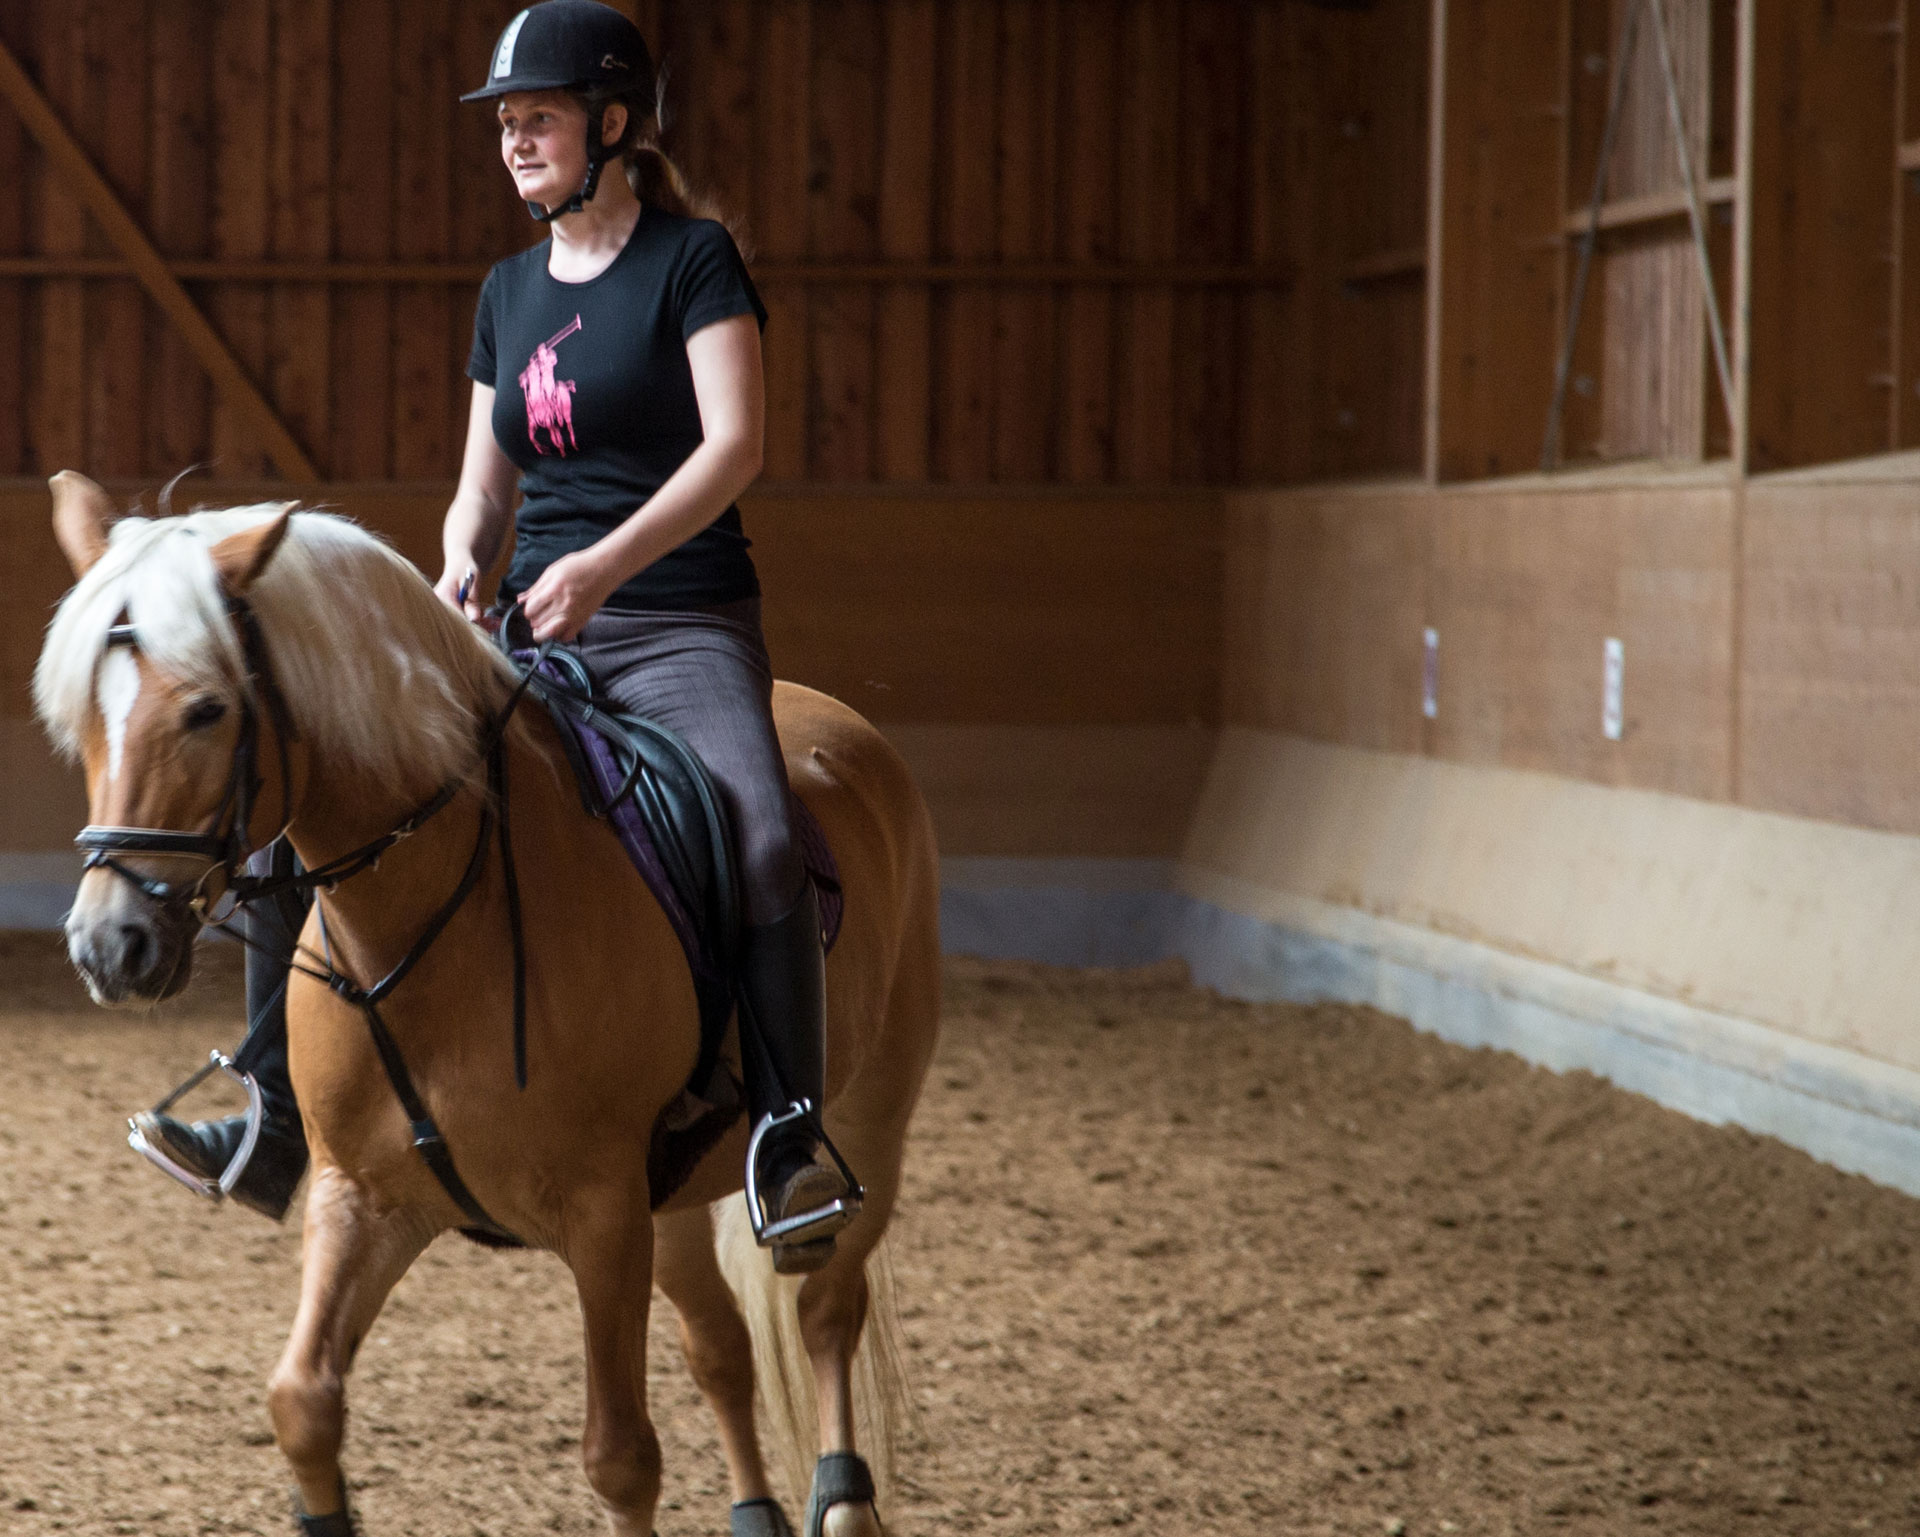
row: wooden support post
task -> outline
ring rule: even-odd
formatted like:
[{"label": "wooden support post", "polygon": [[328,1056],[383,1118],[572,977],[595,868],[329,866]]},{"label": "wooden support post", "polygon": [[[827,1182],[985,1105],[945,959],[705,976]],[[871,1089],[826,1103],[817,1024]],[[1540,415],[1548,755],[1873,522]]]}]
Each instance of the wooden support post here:
[{"label": "wooden support post", "polygon": [[67,180],[108,239],[117,248],[158,307],[180,331],[230,408],[249,424],[283,475],[295,480],[318,480],[316,467],[172,273],[166,261],[89,158],[68,127],[4,43],[0,41],[0,90],[48,157],[55,172]]}]

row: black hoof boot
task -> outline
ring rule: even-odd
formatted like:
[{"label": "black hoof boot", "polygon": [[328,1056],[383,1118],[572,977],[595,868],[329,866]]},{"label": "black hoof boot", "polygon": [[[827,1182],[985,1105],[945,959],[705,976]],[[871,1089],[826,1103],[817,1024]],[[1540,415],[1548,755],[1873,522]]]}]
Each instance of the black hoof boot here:
[{"label": "black hoof boot", "polygon": [[[195,1177],[192,1187],[215,1197],[244,1142],[247,1116],[239,1115],[187,1124],[160,1111],[143,1111],[130,1120],[136,1146],[178,1179],[181,1170]],[[283,1220],[308,1164],[308,1149],[298,1122],[289,1131],[283,1123],[271,1117],[264,1120],[252,1152],[225,1192],[241,1204],[277,1222]]]},{"label": "black hoof boot", "polygon": [[770,1497],[735,1503],[730,1509],[730,1537],[793,1537],[792,1530],[779,1503]]},{"label": "black hoof boot", "polygon": [[868,1466],[863,1458],[853,1452],[827,1452],[818,1459],[805,1516],[803,1537],[822,1537],[827,1511],[833,1506],[843,1504],[871,1504],[875,1498],[875,1486]]}]

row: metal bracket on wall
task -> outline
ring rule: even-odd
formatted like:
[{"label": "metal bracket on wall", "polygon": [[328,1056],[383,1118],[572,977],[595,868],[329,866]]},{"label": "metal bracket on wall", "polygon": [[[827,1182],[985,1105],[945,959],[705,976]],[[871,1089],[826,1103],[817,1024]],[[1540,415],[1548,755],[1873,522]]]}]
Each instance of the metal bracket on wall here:
[{"label": "metal bracket on wall", "polygon": [[1610,100],[1592,185],[1586,226],[1580,237],[1579,256],[1562,347],[1556,365],[1554,392],[1542,450],[1541,469],[1548,472],[1559,466],[1565,401],[1584,300],[1600,231],[1607,176],[1611,165],[1640,11],[1650,9],[1661,66],[1670,122],[1674,133],[1689,222],[1704,289],[1710,338],[1724,406],[1730,426],[1734,425],[1736,406],[1728,347],[1715,284],[1702,207],[1671,48],[1664,0],[1635,0],[1626,9],[1610,90]]},{"label": "metal bracket on wall", "polygon": [[224,341],[179,282],[166,261],[87,154],[65,122],[4,42],[0,42],[0,91],[126,263],[135,278],[181,334],[207,372],[221,398],[250,429],[280,472],[292,480],[318,480],[316,467]]}]

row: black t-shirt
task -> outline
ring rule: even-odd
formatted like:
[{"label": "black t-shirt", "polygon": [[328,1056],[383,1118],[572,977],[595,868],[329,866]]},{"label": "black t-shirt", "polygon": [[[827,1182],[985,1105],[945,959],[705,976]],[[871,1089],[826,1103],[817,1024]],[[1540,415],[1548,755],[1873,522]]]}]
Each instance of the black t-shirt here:
[{"label": "black t-shirt", "polygon": [[[730,235],[722,224],[646,208],[626,245],[602,274],[584,283],[563,283],[548,272],[550,240],[494,265],[479,295],[468,375],[496,391],[491,423],[498,443],[521,472],[516,550],[501,592],[510,597],[526,590],[558,557],[586,548],[617,527],[677,471],[704,438],[686,347],[687,339],[707,325],[748,313],[765,325],[766,312]],[[607,606],[631,610],[707,607],[753,597],[760,591],[737,507],[729,507],[716,521],[618,588]]]}]

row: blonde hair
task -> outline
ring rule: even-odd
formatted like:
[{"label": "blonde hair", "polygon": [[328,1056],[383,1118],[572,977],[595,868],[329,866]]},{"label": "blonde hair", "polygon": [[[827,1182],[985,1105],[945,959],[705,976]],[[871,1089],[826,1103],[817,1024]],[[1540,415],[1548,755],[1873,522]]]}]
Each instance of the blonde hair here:
[{"label": "blonde hair", "polygon": [[[504,658],[438,598],[413,566],[374,535],[342,517],[310,511],[294,513],[278,550],[248,590],[278,683],[303,737],[370,776],[416,792],[477,769],[479,729],[505,698],[516,676]],[[77,758],[94,717],[96,680],[111,626],[126,617],[142,650],[158,667],[192,685],[232,700],[244,684],[246,660],[210,553],[219,540],[280,515],[290,504],[270,503],[156,519],[126,517],[112,527],[108,549],[61,602],[50,626],[34,676],[35,708],[59,751]]]}]

